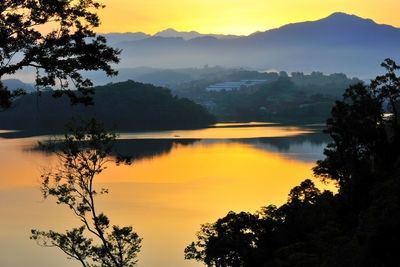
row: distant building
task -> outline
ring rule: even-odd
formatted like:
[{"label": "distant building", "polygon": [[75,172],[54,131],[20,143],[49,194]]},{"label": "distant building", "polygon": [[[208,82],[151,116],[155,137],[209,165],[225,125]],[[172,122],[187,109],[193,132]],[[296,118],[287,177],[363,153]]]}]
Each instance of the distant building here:
[{"label": "distant building", "polygon": [[267,82],[267,80],[240,80],[242,81],[234,82],[227,82],[219,83],[211,85],[206,88],[206,91],[219,91],[224,90],[228,91],[240,89],[240,88],[245,87],[245,88],[249,87],[262,83]]},{"label": "distant building", "polygon": [[209,101],[205,103],[204,102],[203,106],[206,107],[207,110],[213,110],[217,107],[216,103],[212,101]]}]

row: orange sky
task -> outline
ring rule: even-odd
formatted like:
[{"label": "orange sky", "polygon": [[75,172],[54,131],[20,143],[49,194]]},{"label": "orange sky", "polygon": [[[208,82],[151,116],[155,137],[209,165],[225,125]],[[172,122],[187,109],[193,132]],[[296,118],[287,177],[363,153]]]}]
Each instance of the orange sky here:
[{"label": "orange sky", "polygon": [[102,0],[107,7],[99,13],[103,22],[98,31],[103,33],[114,32],[142,32],[153,34],[167,28],[172,28],[182,31],[194,30],[203,33],[241,34],[246,35],[256,31],[263,31],[281,26],[289,23],[320,19],[338,11],[356,15],[365,18],[370,18],[379,23],[389,24],[400,28],[400,18],[398,14],[400,10],[400,0],[394,0],[311,0],[285,0],[279,1],[257,0],[142,0]]}]

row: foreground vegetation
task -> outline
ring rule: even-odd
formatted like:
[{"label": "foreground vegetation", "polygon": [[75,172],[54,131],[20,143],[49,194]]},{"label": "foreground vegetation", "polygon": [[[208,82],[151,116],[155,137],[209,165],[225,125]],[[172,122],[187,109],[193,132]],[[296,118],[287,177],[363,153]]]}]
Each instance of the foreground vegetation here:
[{"label": "foreground vegetation", "polygon": [[[400,182],[399,178],[400,166],[400,156],[399,152],[400,138],[399,104],[400,96],[400,79],[396,74],[400,67],[388,58],[382,65],[388,70],[385,75],[379,76],[368,86],[361,83],[350,86],[345,92],[341,101],[337,101],[332,111],[332,116],[327,122],[327,131],[334,141],[328,145],[324,152],[326,158],[318,162],[314,170],[315,176],[324,181],[337,183],[338,194],[327,191],[320,192],[309,178],[291,190],[287,203],[279,207],[271,205],[254,214],[246,212],[237,213],[231,212],[214,223],[202,225],[196,240],[185,249],[185,258],[201,261],[210,266],[392,266],[397,260],[397,244],[399,236],[400,210]],[[393,115],[386,119],[384,115],[384,103],[388,103],[388,107]]]},{"label": "foreground vegetation", "polygon": [[[68,257],[77,261],[84,267],[94,266],[125,267],[130,267],[135,265],[137,261],[137,255],[141,247],[141,239],[133,230],[132,226],[121,227],[117,225],[111,225],[107,216],[99,210],[96,204],[97,196],[109,193],[107,188],[98,188],[95,184],[98,175],[102,173],[108,163],[115,158],[110,156],[115,153],[114,143],[117,138],[116,134],[106,131],[102,123],[98,122],[94,119],[80,121],[72,120],[67,125],[68,131],[63,140],[48,143],[43,146],[56,154],[59,161],[60,167],[46,171],[41,176],[42,180],[41,189],[44,198],[53,197],[57,200],[57,204],[67,206],[74,216],[78,218],[81,223],[80,227],[61,233],[52,230],[48,231],[31,230],[31,239],[35,240],[39,245],[46,247],[56,247],[63,251]],[[131,163],[131,157],[118,155],[115,159],[116,163]]]}]

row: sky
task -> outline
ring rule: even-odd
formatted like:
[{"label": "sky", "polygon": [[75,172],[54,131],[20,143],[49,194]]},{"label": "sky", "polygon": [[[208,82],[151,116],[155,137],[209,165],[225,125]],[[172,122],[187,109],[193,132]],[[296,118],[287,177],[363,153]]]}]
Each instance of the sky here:
[{"label": "sky", "polygon": [[279,0],[168,0],[99,0],[107,6],[99,12],[102,22],[97,32],[105,33],[114,32],[141,32],[152,34],[170,28],[181,31],[189,31],[193,30],[203,33],[216,33],[242,35],[247,35],[257,31],[264,31],[290,23],[321,19],[335,12],[343,12],[356,15],[365,18],[370,18],[379,23],[392,25],[400,28],[400,17],[398,13],[400,9],[400,0],[394,0]]}]

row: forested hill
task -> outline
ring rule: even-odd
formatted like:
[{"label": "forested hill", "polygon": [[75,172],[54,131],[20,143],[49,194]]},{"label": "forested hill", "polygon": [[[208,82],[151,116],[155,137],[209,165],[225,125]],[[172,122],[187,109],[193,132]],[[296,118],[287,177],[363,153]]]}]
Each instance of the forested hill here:
[{"label": "forested hill", "polygon": [[[356,78],[350,78],[341,73],[326,75],[320,72],[313,72],[310,74],[306,74],[299,72],[292,72],[290,76],[282,70],[280,73],[262,73],[247,71],[242,71],[232,74],[233,78],[225,77],[220,80],[213,81],[204,79],[183,84],[172,92],[181,97],[186,97],[208,108],[210,112],[216,116],[219,121],[270,121],[284,123],[323,123],[329,118],[331,109],[336,101],[350,85],[358,83],[363,81]],[[243,77],[246,79],[257,79],[266,80],[266,82],[253,86],[229,90],[207,90],[206,88],[212,84],[227,81],[235,81],[235,77]],[[249,75],[258,75],[252,77]]]},{"label": "forested hill", "polygon": [[17,100],[14,107],[7,111],[0,113],[0,129],[25,130],[34,133],[62,133],[66,122],[73,116],[81,115],[83,117],[94,116],[105,123],[107,127],[116,126],[119,131],[174,129],[203,127],[212,123],[216,120],[201,106],[185,98],[180,98],[172,95],[168,89],[147,84],[138,83],[133,81],[127,81],[99,87],[95,87],[94,105],[87,107],[81,105],[71,106],[67,98],[54,99],[51,92],[44,92],[40,97],[35,93],[27,95]]}]

